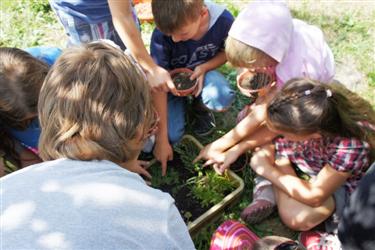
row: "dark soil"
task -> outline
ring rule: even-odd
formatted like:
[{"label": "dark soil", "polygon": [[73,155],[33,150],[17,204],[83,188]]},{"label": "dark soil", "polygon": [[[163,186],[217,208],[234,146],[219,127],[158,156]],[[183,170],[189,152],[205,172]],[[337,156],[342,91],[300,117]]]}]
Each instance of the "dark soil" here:
[{"label": "dark soil", "polygon": [[[178,209],[186,224],[196,219],[209,209],[211,206],[205,207],[202,205],[200,200],[194,197],[190,189],[192,187],[188,184],[186,184],[187,180],[197,175],[196,174],[193,169],[189,169],[189,167],[184,165],[178,153],[174,151],[174,159],[168,162],[168,167],[166,176],[161,176],[160,171],[160,165],[156,164],[148,169],[152,176],[152,186],[170,194],[175,200],[175,203]],[[213,170],[207,167],[207,171],[213,171]],[[224,194],[226,195],[230,193],[230,192]]]},{"label": "dark soil", "polygon": [[[179,156],[175,151],[174,154],[174,159],[168,162],[168,168],[166,177],[160,177],[161,178],[166,178],[170,173],[172,169],[178,171],[178,179],[173,183],[162,183],[160,186],[156,185],[155,187],[153,182],[152,186],[170,194],[175,200],[175,203],[181,215],[185,221],[187,223],[194,220],[204,213],[208,209],[201,206],[200,201],[196,199],[191,195],[189,187],[186,185],[182,186],[177,184],[185,183],[186,180],[194,176],[193,172],[188,170],[184,165]],[[150,171],[154,179],[155,178],[160,178],[154,171],[160,172],[159,166],[154,166]]]},{"label": "dark soil", "polygon": [[181,72],[175,74],[172,79],[178,91],[179,90],[184,90],[189,89],[193,86],[195,85],[196,80],[190,80],[191,73],[185,72]]},{"label": "dark soil", "polygon": [[271,78],[268,74],[262,73],[258,73],[253,76],[251,76],[247,77],[242,80],[241,85],[243,88],[248,89],[254,90],[263,88],[271,82]]},{"label": "dark soil", "polygon": [[238,158],[230,167],[231,170],[235,172],[239,172],[243,170],[248,162],[249,158],[246,152],[245,154],[243,154],[239,157]]}]

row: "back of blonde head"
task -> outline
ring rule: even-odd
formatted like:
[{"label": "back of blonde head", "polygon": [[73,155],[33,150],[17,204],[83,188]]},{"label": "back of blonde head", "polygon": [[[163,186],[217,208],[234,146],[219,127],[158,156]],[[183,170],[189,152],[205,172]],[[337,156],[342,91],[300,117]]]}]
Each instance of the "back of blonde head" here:
[{"label": "back of blonde head", "polygon": [[142,73],[122,51],[104,43],[93,43],[70,49],[64,52],[61,57],[57,60],[47,76],[42,88],[38,105],[40,123],[42,130],[39,145],[40,155],[43,160],[51,160],[61,158],[66,158],[82,160],[100,160],[104,159],[119,163],[134,158],[142,145],[141,139],[143,134],[148,130],[153,112],[151,107],[149,87]]},{"label": "back of blonde head", "polygon": [[243,67],[247,68],[256,67],[261,67],[270,66],[271,64],[275,64],[275,60],[262,51],[254,47],[248,45],[232,37],[228,36],[225,46],[225,51],[228,61],[235,67]]}]

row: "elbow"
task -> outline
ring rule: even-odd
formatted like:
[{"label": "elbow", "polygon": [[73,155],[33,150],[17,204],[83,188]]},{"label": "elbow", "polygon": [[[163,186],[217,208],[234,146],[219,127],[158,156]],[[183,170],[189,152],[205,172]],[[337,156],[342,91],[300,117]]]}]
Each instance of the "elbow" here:
[{"label": "elbow", "polygon": [[322,199],[316,198],[314,199],[312,199],[309,203],[311,204],[309,204],[310,206],[315,208],[318,207],[322,206],[324,202]]},{"label": "elbow", "polygon": [[307,198],[305,204],[310,205],[308,206],[315,207],[313,208],[319,207],[323,205],[327,199],[326,195],[325,195],[322,193],[317,193],[319,194],[315,194],[311,195],[308,199]]}]

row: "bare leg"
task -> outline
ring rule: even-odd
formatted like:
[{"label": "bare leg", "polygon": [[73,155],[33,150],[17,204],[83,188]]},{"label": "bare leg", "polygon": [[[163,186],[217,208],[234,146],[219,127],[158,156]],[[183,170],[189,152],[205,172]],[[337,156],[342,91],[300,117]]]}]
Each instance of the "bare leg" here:
[{"label": "bare leg", "polygon": [[[312,207],[302,203],[292,198],[284,192],[273,185],[273,187],[279,214],[282,221],[290,228],[294,230],[301,231],[306,231],[316,226],[328,218],[333,212],[335,208],[335,204],[334,200],[332,196],[327,199],[321,206],[317,207]],[[282,172],[293,175],[296,175],[294,171],[289,167],[282,168],[285,166],[286,162],[278,162],[276,161],[279,168]]]}]

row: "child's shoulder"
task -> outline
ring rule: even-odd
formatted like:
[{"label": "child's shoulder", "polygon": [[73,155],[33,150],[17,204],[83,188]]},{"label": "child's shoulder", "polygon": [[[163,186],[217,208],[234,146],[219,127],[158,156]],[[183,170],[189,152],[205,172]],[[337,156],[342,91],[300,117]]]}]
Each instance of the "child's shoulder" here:
[{"label": "child's shoulder", "polygon": [[351,149],[349,150],[358,149],[367,149],[370,147],[368,143],[359,139],[352,137],[353,138],[338,136],[336,136],[331,138],[327,137],[326,140],[328,141],[327,145],[332,148],[334,148],[338,150],[346,150]]},{"label": "child's shoulder", "polygon": [[56,47],[46,46],[41,46],[37,47],[30,47],[25,49],[25,51],[29,53],[34,57],[46,63],[50,66],[54,63],[61,54],[62,52],[62,50]]},{"label": "child's shoulder", "polygon": [[234,19],[233,15],[223,6],[215,3],[209,2],[205,2],[205,4],[207,7],[208,11],[210,15],[210,27],[212,26],[217,22],[229,22],[230,24],[233,23]]}]

